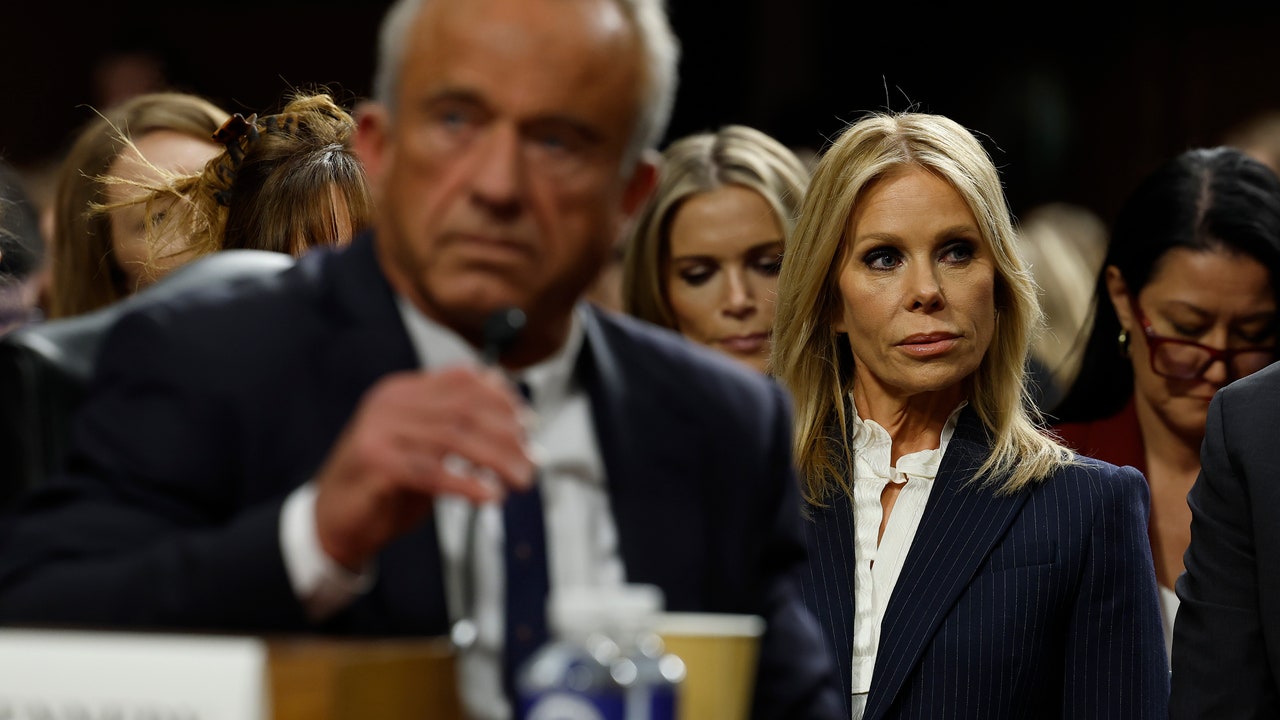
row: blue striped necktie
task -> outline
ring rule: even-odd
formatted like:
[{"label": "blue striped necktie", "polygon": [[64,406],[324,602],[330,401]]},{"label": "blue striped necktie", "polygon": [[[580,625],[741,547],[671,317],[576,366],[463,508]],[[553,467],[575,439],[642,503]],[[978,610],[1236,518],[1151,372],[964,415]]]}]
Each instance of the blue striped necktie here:
[{"label": "blue striped necktie", "polygon": [[[513,708],[518,709],[515,677],[518,669],[547,640],[546,600],[549,590],[543,508],[539,484],[536,477],[533,486],[528,491],[514,491],[509,493],[503,507],[504,529],[504,563],[506,576],[505,631],[503,658],[503,682]],[[528,386],[522,382],[518,386],[527,401],[531,398]]]}]

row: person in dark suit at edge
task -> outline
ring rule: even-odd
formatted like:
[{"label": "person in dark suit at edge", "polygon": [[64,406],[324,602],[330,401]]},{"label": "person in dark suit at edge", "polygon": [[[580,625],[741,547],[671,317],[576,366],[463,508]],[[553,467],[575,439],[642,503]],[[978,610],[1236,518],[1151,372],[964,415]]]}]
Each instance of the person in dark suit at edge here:
[{"label": "person in dark suit at edge", "polygon": [[[637,582],[660,585],[669,610],[758,614],[766,620],[752,705],[754,718],[839,717],[821,635],[799,596],[798,571],[806,557],[790,444],[790,406],[781,386],[669,331],[592,308],[580,298],[607,258],[624,220],[640,207],[656,181],[653,152],[673,105],[678,45],[658,0],[408,0],[394,4],[383,23],[374,102],[359,109],[356,147],[372,184],[376,209],[373,229],[344,248],[314,250],[290,270],[234,292],[208,291],[125,315],[106,339],[93,386],[75,427],[69,469],[0,523],[0,622],[365,635],[441,635],[463,619],[473,623],[476,639],[458,660],[463,702],[472,717],[510,718],[510,668],[543,637],[538,622],[548,585]],[[484,327],[497,310],[521,308],[528,323],[508,347],[498,348]],[[529,498],[542,499],[538,530],[516,549],[504,545]],[[526,428],[527,411],[511,380],[527,385],[538,422]],[[546,574],[524,564],[546,540]],[[481,363],[497,354],[502,371]]]},{"label": "person in dark suit at edge", "polygon": [[1170,717],[1176,720],[1231,718],[1272,718],[1280,716],[1280,561],[1280,522],[1275,521],[1280,501],[1275,434],[1280,418],[1280,364],[1275,364],[1217,389],[1209,405],[1199,473],[1186,498],[1192,515],[1190,541],[1184,557],[1185,569],[1174,586],[1180,602],[1173,628]]}]

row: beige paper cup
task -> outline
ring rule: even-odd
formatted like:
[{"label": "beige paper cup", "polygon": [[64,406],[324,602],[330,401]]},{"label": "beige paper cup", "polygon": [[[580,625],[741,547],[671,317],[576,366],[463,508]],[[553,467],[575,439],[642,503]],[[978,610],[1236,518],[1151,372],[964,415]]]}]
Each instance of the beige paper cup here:
[{"label": "beige paper cup", "polygon": [[760,638],[765,628],[765,621],[760,616],[705,613],[661,613],[654,627],[664,641],[667,650],[679,656],[685,663],[687,676],[680,690],[678,713],[681,720],[712,718],[719,720],[745,720],[749,718],[758,658]]}]

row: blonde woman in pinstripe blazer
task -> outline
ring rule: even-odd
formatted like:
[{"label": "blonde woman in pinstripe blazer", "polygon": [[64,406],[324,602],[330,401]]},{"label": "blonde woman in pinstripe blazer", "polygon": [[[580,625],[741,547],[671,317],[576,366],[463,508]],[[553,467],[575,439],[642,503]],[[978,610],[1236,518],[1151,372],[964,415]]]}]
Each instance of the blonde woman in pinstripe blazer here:
[{"label": "blonde woman in pinstripe blazer", "polygon": [[1016,251],[1013,225],[996,168],[975,135],[946,117],[919,113],[870,113],[847,128],[819,162],[780,276],[771,368],[792,393],[796,409],[795,452],[808,503],[810,556],[804,580],[806,601],[822,624],[851,718],[1165,718],[1170,684],[1152,558],[1146,536],[1149,492],[1140,472],[1077,456],[1049,437],[1026,395],[1023,364],[1041,318],[1034,282]]}]

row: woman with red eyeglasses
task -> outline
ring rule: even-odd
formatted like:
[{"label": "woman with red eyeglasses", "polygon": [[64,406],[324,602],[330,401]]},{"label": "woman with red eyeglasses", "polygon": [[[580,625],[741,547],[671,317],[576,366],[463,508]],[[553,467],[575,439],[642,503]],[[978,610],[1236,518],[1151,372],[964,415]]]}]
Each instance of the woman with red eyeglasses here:
[{"label": "woman with red eyeglasses", "polygon": [[1275,359],[1280,262],[1280,181],[1270,169],[1235,149],[1222,147],[1187,150],[1149,175],[1123,205],[1113,225],[1107,255],[1097,281],[1094,318],[1079,375],[1063,402],[1048,412],[1061,439],[1080,453],[1142,470],[1151,490],[1150,540],[1165,619],[1166,643],[1170,645],[1178,600],[1173,590],[1190,538],[1191,512],[1185,499],[1200,470],[1200,454],[1209,403],[1218,389],[1271,363]]}]

